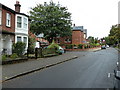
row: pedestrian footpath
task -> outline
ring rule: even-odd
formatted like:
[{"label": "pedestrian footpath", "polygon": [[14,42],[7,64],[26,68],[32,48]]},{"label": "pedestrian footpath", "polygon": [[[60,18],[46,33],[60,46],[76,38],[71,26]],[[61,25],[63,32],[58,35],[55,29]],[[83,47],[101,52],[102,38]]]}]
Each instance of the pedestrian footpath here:
[{"label": "pedestrian footpath", "polygon": [[[43,69],[47,67],[53,66],[67,61],[83,56],[85,56],[81,53],[80,53],[69,52],[65,53],[62,55],[51,57],[45,58],[31,59],[25,62],[18,63],[14,64],[3,65],[2,68],[2,81],[4,81],[12,79],[20,76],[25,75],[29,73]],[[93,50],[88,50],[91,51],[95,51],[100,49],[98,48]]]}]

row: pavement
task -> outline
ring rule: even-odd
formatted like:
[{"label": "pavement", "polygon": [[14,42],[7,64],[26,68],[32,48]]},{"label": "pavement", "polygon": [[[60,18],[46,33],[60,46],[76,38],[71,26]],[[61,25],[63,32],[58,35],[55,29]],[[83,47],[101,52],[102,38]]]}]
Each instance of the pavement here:
[{"label": "pavement", "polygon": [[[56,64],[60,64],[67,61],[72,60],[79,57],[84,56],[82,53],[80,54],[81,53],[67,52],[63,54],[58,56],[50,57],[46,58],[30,59],[28,61],[19,63],[4,65],[2,67],[2,80],[1,82],[7,81],[15,78],[18,77],[31,73],[37,71],[53,66],[58,65]],[[98,48],[95,48],[93,49],[92,49],[87,50],[91,52],[97,51],[102,49]]]}]

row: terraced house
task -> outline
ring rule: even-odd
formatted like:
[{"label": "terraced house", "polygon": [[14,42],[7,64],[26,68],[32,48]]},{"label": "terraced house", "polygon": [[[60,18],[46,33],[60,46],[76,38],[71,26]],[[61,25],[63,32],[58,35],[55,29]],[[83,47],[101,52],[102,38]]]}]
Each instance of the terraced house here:
[{"label": "terraced house", "polygon": [[21,5],[20,6],[19,1],[16,1],[15,8],[15,10],[13,10],[10,8],[0,3],[0,30],[2,34],[0,38],[1,43],[0,43],[2,47],[0,52],[2,53],[2,52],[9,55],[12,54],[12,47],[13,43],[15,43],[19,41],[25,42],[26,44],[26,49],[27,51],[28,43],[28,36],[29,26],[28,17],[29,19],[28,15],[24,14],[25,13],[20,13],[20,9]]}]

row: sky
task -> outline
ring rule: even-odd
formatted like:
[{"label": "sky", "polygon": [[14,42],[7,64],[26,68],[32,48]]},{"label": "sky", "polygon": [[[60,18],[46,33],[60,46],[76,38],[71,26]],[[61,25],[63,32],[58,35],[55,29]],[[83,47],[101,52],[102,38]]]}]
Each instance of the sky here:
[{"label": "sky", "polygon": [[[118,22],[118,4],[119,0],[51,0],[55,3],[61,3],[59,4],[68,8],[68,12],[72,13],[71,14],[72,24],[75,24],[77,26],[84,26],[84,29],[87,29],[87,36],[92,36],[96,38],[102,38],[108,36],[109,33],[112,26],[112,25],[116,25]],[[19,12],[27,14],[30,10],[30,8],[35,7],[37,3],[38,4],[43,4],[45,2],[50,2],[50,0],[17,0],[20,2],[21,6],[21,11]],[[14,10],[15,9],[14,5],[16,2],[16,0],[0,0],[0,3],[4,4],[4,5],[9,7],[10,8]]]}]

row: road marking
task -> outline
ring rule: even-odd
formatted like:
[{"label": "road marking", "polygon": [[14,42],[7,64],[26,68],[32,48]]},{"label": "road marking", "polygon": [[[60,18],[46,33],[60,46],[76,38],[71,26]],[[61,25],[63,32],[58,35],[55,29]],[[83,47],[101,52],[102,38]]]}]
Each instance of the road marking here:
[{"label": "road marking", "polygon": [[108,74],[108,78],[110,78],[111,74],[109,72]]}]

